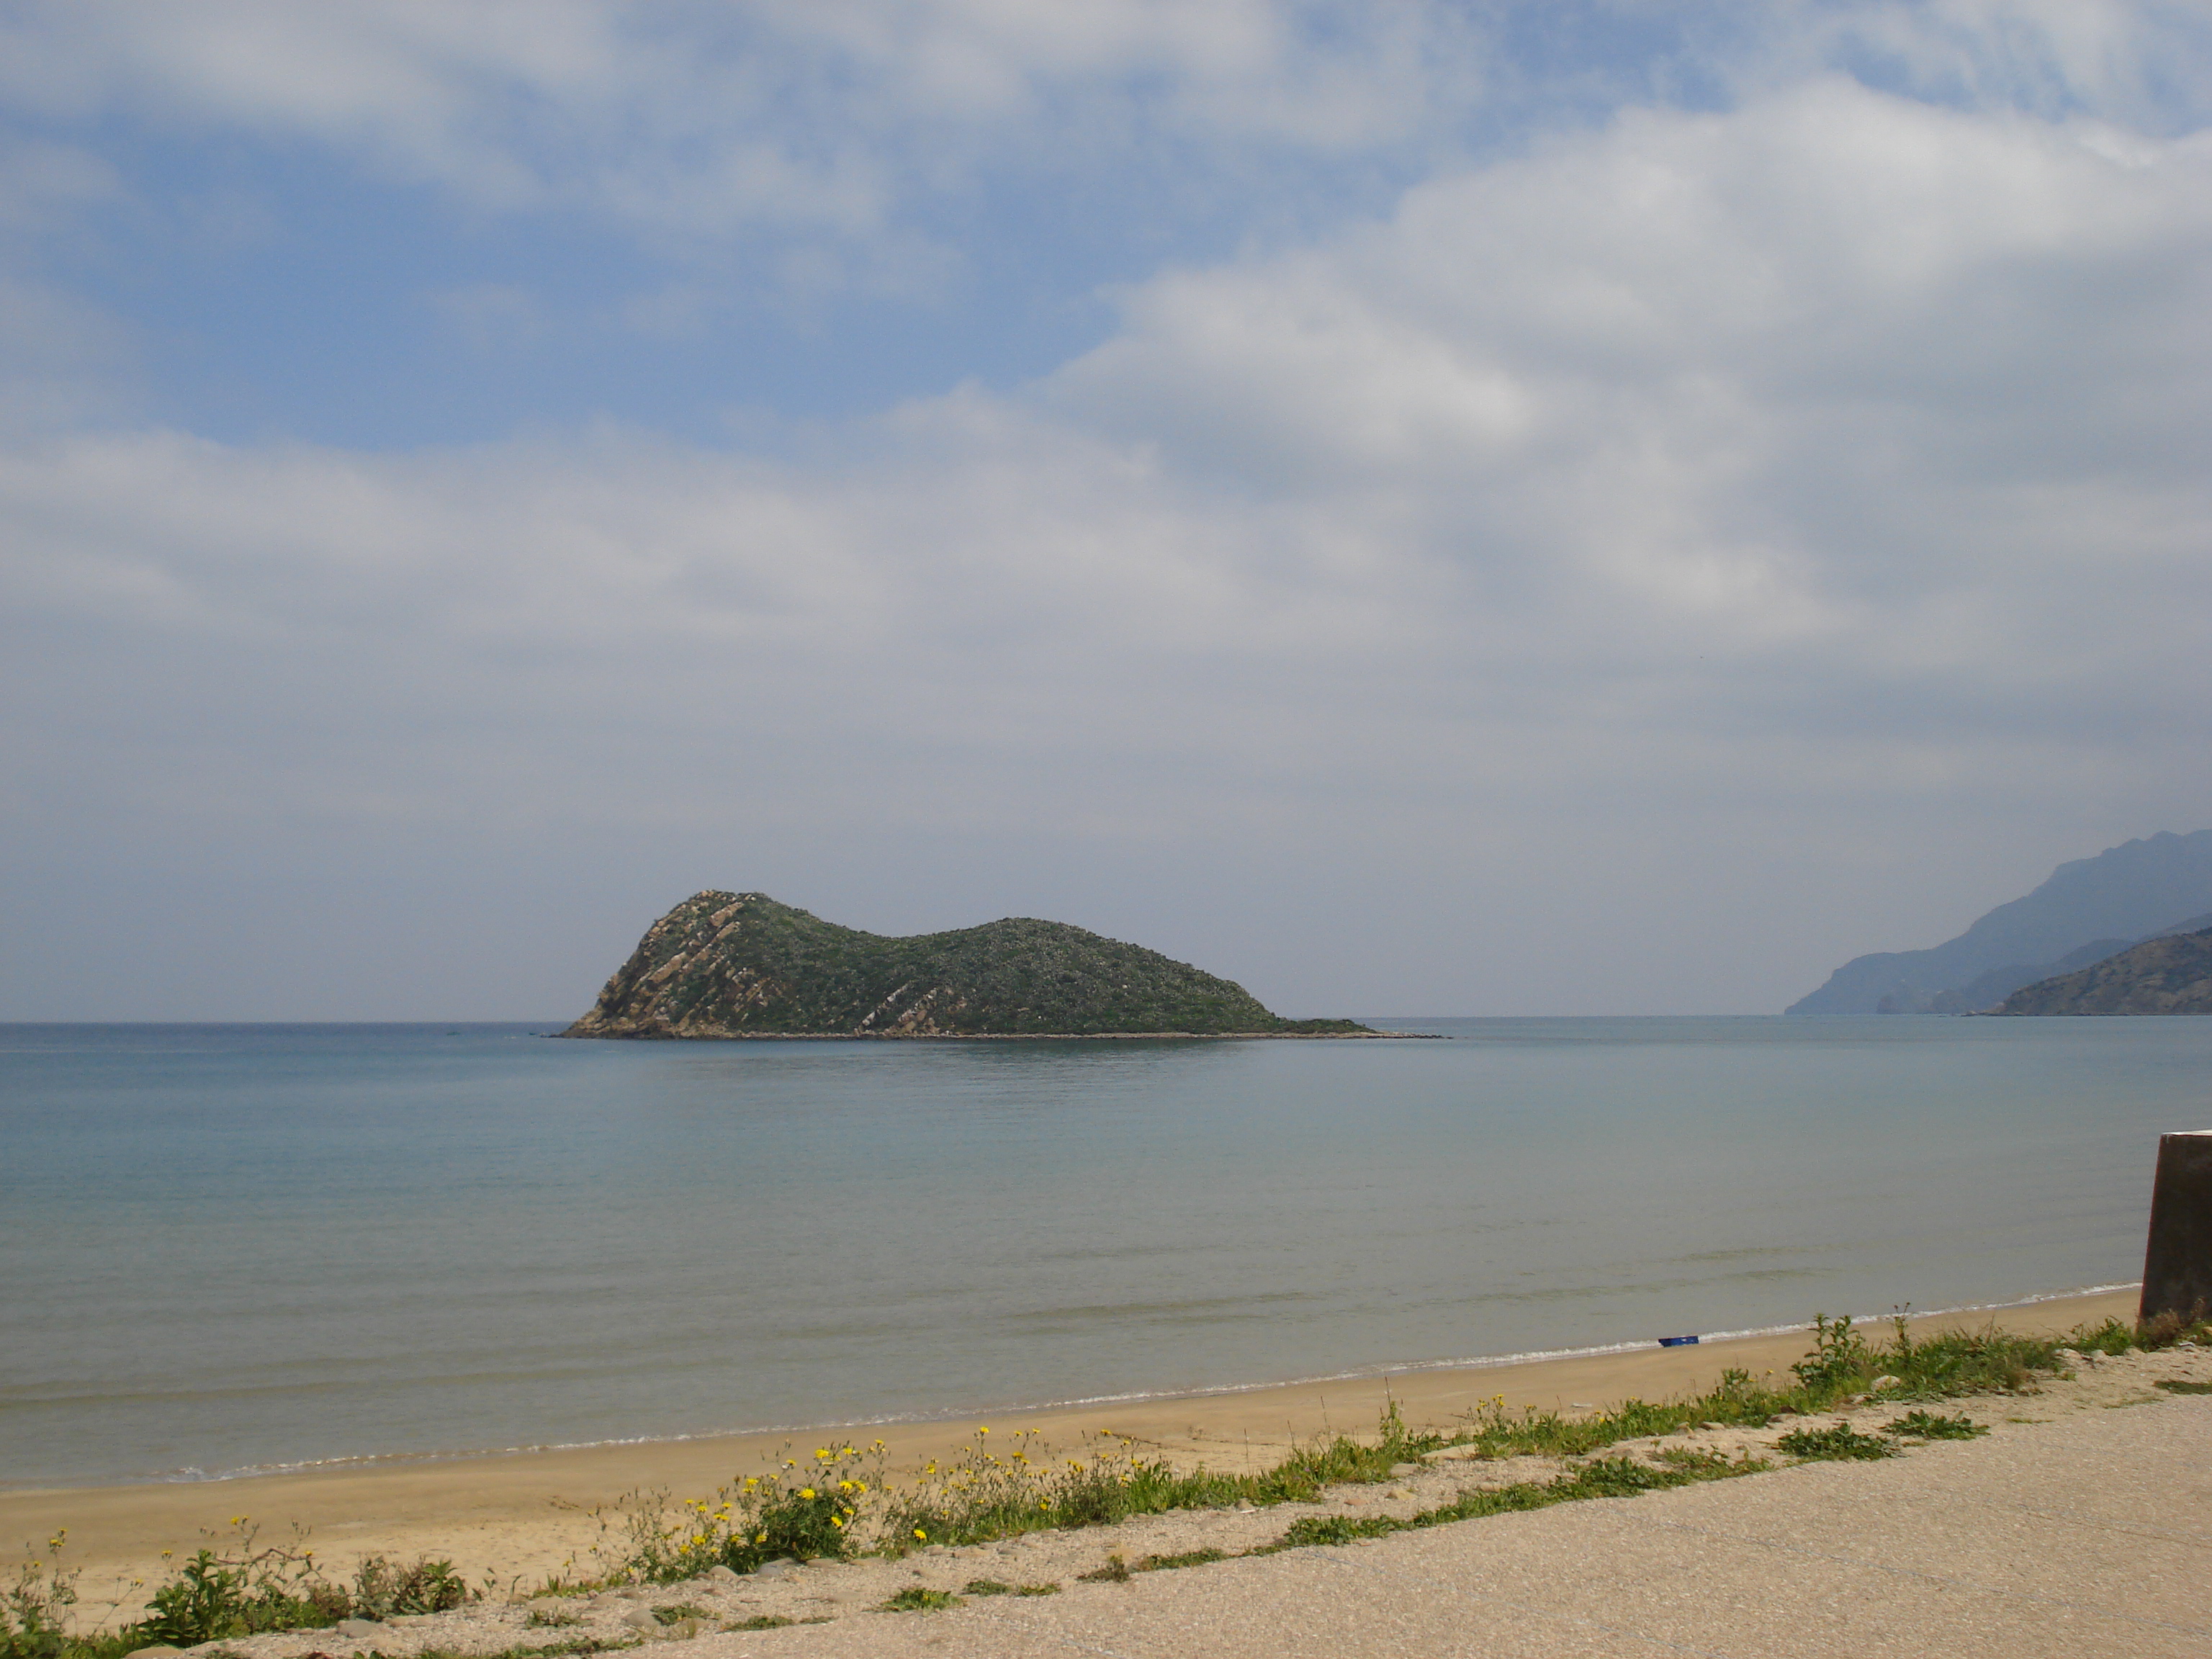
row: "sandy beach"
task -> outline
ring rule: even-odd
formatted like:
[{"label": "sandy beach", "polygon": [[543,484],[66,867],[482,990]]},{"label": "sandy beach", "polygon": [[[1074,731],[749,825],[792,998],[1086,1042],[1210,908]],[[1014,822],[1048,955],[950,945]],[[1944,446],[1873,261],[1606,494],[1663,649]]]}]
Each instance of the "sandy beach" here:
[{"label": "sandy beach", "polygon": [[[341,1570],[362,1553],[447,1559],[472,1582],[529,1587],[574,1565],[587,1572],[602,1524],[592,1511],[641,1488],[702,1497],[802,1440],[808,1449],[836,1438],[884,1441],[895,1477],[958,1449],[979,1425],[967,1419],[844,1431],[725,1437],[294,1472],[222,1481],[0,1492],[0,1540],[35,1544],[66,1528],[69,1560],[82,1568],[88,1612],[111,1586],[161,1576],[163,1551],[187,1553],[240,1516],[251,1516],[269,1540],[305,1528],[319,1556]],[[1107,1432],[1129,1437],[1182,1465],[1259,1469],[1278,1460],[1291,1443],[1336,1431],[1365,1431],[1393,1398],[1411,1424],[1446,1424],[1485,1401],[1571,1410],[1600,1408],[1629,1397],[1661,1401],[1711,1386],[1724,1368],[1781,1372],[1807,1351],[1804,1333],[1785,1334],[1502,1365],[1476,1365],[1118,1404],[998,1414],[988,1420],[996,1431],[1035,1430],[1054,1449],[1079,1449],[1086,1436]],[[2134,1313],[2137,1292],[2130,1290],[1915,1320],[1917,1331],[1999,1323],[2017,1332],[2057,1332]]]}]

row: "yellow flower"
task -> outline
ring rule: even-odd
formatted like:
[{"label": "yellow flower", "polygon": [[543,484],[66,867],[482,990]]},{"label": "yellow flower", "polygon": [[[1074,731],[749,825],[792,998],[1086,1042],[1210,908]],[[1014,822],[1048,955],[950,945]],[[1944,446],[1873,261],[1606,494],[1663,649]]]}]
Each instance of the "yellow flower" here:
[{"label": "yellow flower", "polygon": [[927,1534],[923,1528],[918,1527],[914,1529],[914,1536],[919,1540],[927,1541]]},{"label": "yellow flower", "polygon": [[805,1499],[812,1499],[817,1495],[811,1486],[802,1489],[799,1495]]}]

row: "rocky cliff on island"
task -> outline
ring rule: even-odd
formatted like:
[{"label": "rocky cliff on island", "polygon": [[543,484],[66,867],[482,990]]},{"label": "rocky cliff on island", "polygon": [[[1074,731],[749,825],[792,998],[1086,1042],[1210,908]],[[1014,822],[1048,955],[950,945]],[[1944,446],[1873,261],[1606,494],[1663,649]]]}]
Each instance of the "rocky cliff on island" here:
[{"label": "rocky cliff on island", "polygon": [[2152,939],[2086,969],[2033,985],[2014,993],[1995,1012],[2005,1015],[2112,1015],[2212,1014],[2212,928],[2203,931]]},{"label": "rocky cliff on island", "polygon": [[1153,951],[1062,923],[1014,917],[961,930],[905,937],[885,937],[839,926],[758,893],[705,891],[682,902],[656,921],[588,1012],[562,1034],[573,1037],[713,1039],[783,1036],[1380,1036],[1349,1020],[1286,1020],[1271,1012],[1240,986]]}]

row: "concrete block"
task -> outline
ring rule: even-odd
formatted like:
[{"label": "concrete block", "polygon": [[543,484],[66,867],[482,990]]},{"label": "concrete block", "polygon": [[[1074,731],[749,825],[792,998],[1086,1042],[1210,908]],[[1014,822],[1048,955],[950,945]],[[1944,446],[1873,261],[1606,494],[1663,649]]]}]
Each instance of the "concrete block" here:
[{"label": "concrete block", "polygon": [[2155,1172],[2139,1317],[2146,1321],[2169,1311],[2188,1316],[2198,1309],[2212,1310],[2212,1130],[2162,1134]]}]

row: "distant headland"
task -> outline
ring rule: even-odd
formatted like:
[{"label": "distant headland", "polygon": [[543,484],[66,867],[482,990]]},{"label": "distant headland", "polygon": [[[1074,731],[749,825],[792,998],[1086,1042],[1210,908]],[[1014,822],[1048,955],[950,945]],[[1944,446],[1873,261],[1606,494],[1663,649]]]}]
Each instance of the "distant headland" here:
[{"label": "distant headland", "polygon": [[2212,1014],[2212,928],[2190,933],[2154,937],[2083,969],[2039,982],[2014,993],[1995,1012],[2019,1016],[2090,1015]]},{"label": "distant headland", "polygon": [[1273,1013],[1240,986],[1158,953],[1063,923],[1017,917],[939,933],[888,938],[837,925],[761,894],[708,890],[691,896],[656,921],[588,1012],[561,1035],[592,1038],[710,1039],[785,1036],[886,1037],[1387,1036],[1348,1019],[1287,1020]]},{"label": "distant headland", "polygon": [[[1931,948],[1860,956],[1833,971],[1826,983],[1785,1011],[1791,1015],[1954,1014],[2003,1012],[2177,1012],[2209,1011],[2184,995],[2160,1000],[2165,992],[2121,995],[2114,976],[2100,981],[2095,1006],[2060,1007],[2055,1000],[2018,998],[2022,989],[2077,974],[2150,940],[2212,929],[2212,828],[2185,835],[2164,832],[2111,848],[2098,855],[2063,864],[2034,891],[1990,910],[1960,936]],[[2179,971],[2179,959],[2154,951],[2136,963],[2159,963],[2160,973]]]}]

